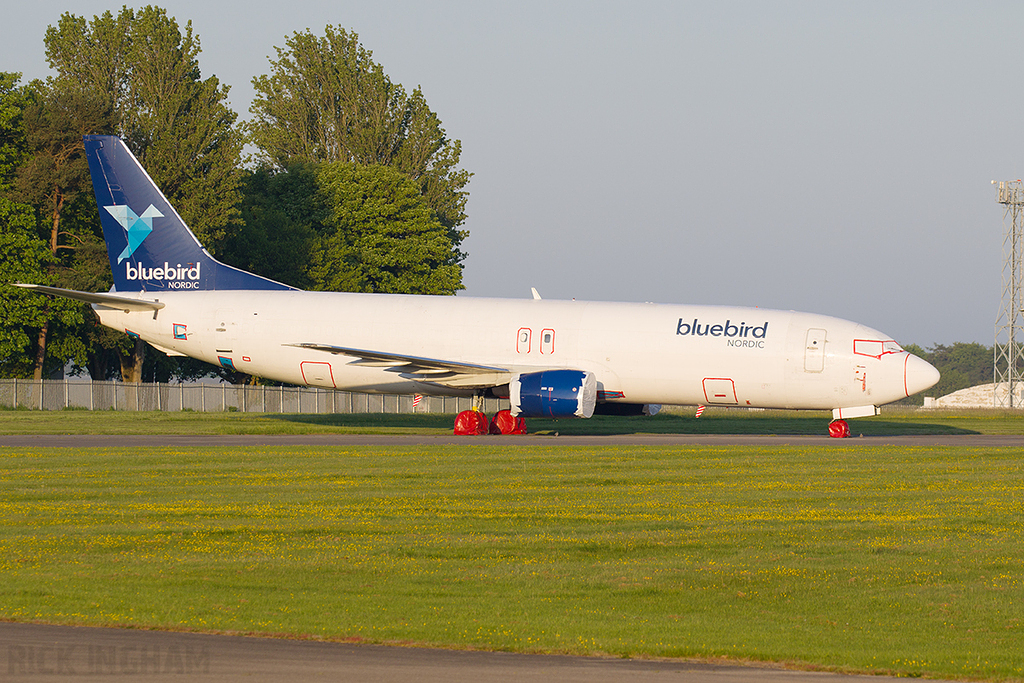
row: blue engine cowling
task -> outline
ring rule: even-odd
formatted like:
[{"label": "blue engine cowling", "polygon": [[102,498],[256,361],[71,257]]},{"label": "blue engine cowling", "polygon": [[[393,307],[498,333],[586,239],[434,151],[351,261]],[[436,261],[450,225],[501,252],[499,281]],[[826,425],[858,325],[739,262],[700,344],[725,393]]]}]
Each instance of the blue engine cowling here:
[{"label": "blue engine cowling", "polygon": [[588,418],[593,415],[596,403],[597,387],[596,377],[590,372],[575,370],[549,370],[540,372],[519,374],[513,377],[509,385],[509,397],[512,416],[558,418]]}]

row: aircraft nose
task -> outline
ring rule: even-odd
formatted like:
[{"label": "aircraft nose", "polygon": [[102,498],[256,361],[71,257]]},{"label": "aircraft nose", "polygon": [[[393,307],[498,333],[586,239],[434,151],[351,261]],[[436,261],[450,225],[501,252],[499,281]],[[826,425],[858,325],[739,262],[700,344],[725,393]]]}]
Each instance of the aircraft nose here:
[{"label": "aircraft nose", "polygon": [[940,373],[936,368],[926,361],[908,352],[905,362],[904,376],[905,380],[905,391],[907,396],[923,391],[936,384],[940,378]]}]

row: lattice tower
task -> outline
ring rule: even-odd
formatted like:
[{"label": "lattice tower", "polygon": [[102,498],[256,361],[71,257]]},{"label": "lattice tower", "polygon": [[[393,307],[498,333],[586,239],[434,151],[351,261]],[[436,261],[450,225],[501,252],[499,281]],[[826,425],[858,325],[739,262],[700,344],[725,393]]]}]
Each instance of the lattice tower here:
[{"label": "lattice tower", "polygon": [[1002,272],[1002,299],[995,329],[994,362],[994,406],[1016,408],[1020,402],[1015,396],[1018,387],[1024,383],[1024,348],[1018,338],[1024,330],[1024,228],[1024,188],[1021,180],[992,182],[998,186],[997,202],[1005,206],[1004,217],[1003,265]]}]

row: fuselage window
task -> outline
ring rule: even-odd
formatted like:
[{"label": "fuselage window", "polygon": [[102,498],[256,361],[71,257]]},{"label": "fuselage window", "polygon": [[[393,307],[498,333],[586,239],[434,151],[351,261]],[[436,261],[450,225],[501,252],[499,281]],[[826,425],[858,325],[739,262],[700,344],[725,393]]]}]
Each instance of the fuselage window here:
[{"label": "fuselage window", "polygon": [[554,350],[554,343],[555,333],[553,329],[542,329],[541,345],[540,350],[542,354],[551,354]]},{"label": "fuselage window", "polygon": [[517,335],[517,340],[516,345],[517,353],[523,354],[524,353],[530,353],[531,349],[531,344],[532,330],[529,328],[519,328]]},{"label": "fuselage window", "polygon": [[859,339],[854,341],[854,354],[871,357],[878,359],[887,354],[896,353],[903,353],[904,349],[894,340],[865,340]]}]

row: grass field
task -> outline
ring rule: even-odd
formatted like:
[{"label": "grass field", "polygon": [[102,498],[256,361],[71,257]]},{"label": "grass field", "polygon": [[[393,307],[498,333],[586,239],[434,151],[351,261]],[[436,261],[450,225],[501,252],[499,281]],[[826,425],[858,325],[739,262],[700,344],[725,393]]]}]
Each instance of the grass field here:
[{"label": "grass field", "polygon": [[918,676],[1024,679],[1024,480],[1020,450],[888,447],[538,447],[506,445],[335,448],[285,447],[251,449],[0,449],[0,619],[265,634],[511,650],[776,661],[799,667]]},{"label": "grass field", "polygon": [[[0,434],[305,434],[309,433],[416,434],[451,434],[454,416],[440,414],[389,414],[313,415],[299,414],[87,411],[83,410],[45,411],[0,409]],[[652,417],[596,416],[587,420],[527,420],[528,429],[531,434],[550,434],[556,432],[567,435],[594,434],[733,434],[826,435],[831,413],[826,411],[750,411],[710,408],[697,420],[692,411],[665,413]],[[1024,418],[1019,411],[974,410],[959,412],[928,411],[894,412],[850,421],[852,434],[865,436],[931,434],[1024,434]]]}]

